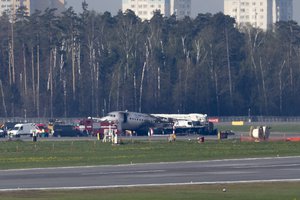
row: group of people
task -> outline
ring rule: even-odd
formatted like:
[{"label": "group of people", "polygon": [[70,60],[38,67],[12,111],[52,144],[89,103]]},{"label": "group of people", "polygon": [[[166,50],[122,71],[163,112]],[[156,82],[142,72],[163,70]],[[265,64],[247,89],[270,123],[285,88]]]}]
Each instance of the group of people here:
[{"label": "group of people", "polygon": [[118,138],[117,129],[106,129],[105,128],[103,137],[102,141],[105,142],[112,142],[113,144],[117,144],[118,142]]}]

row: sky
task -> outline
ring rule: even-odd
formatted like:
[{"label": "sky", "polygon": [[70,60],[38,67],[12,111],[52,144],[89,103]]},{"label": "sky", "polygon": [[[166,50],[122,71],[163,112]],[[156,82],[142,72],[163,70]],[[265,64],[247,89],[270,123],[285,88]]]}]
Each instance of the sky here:
[{"label": "sky", "polygon": [[[210,13],[214,14],[218,12],[223,12],[223,4],[224,0],[192,0],[192,15],[196,17],[198,13]],[[100,12],[108,11],[112,13],[112,15],[115,15],[121,8],[122,0],[86,0],[89,6],[88,9],[93,10]],[[81,10],[81,4],[83,0],[66,0],[67,2],[67,7],[68,7],[72,6],[76,11],[80,12]],[[294,0],[294,20],[298,22],[299,24],[300,20],[300,0]]]}]

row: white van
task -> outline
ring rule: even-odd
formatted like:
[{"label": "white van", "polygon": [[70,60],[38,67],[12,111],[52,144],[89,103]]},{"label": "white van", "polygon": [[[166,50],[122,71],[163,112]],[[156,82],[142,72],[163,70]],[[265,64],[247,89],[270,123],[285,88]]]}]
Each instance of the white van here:
[{"label": "white van", "polygon": [[37,132],[38,131],[38,127],[33,123],[27,123],[23,124],[16,124],[13,129],[11,129],[8,133],[9,136],[12,137],[20,137],[22,135],[31,135],[32,137],[32,134]]}]

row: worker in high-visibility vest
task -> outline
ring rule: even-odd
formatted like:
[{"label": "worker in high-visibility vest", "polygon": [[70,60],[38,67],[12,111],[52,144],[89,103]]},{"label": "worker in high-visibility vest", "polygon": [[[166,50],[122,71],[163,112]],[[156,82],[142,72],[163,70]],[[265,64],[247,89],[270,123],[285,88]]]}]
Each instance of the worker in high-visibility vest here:
[{"label": "worker in high-visibility vest", "polygon": [[38,141],[37,140],[37,135],[36,131],[33,131],[32,136],[33,143],[34,142]]}]

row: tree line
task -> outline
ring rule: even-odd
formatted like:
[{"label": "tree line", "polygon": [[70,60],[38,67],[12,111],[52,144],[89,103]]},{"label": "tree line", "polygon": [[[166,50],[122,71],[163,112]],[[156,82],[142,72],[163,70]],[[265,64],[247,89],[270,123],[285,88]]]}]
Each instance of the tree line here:
[{"label": "tree line", "polygon": [[43,12],[38,11],[27,17],[25,8],[20,8],[13,19],[5,12],[0,19],[0,117],[68,117],[101,116],[109,111],[124,110],[152,113],[206,113],[213,116],[236,115],[247,115],[249,110],[255,115],[300,115],[300,27],[295,21],[279,22],[270,30],[265,32],[249,26],[238,30],[234,19],[221,13],[213,14],[199,14],[194,19],[187,17],[178,21],[174,15],[168,18],[157,12],[150,21],[143,21],[130,11],[112,16],[109,12],[99,13],[89,10],[87,4],[83,4],[82,13],[76,13],[71,7],[60,15],[56,15],[54,9],[48,9]]}]

